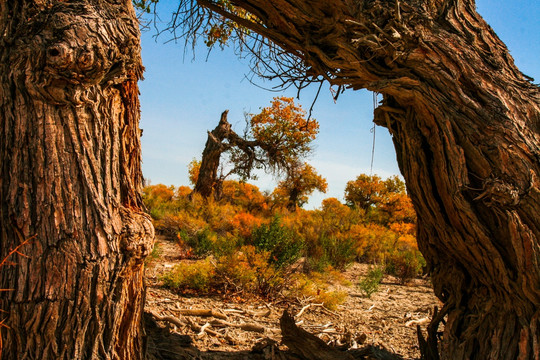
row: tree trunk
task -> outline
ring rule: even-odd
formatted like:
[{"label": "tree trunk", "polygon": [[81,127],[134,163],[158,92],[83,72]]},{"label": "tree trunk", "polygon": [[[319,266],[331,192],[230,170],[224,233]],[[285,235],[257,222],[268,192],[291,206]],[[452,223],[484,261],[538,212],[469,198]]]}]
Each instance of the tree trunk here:
[{"label": "tree trunk", "polygon": [[446,316],[447,320],[440,349],[442,359],[540,359],[540,183],[540,91],[519,72],[503,43],[477,13],[473,0],[368,1],[244,0],[234,2],[258,17],[261,22],[253,23],[235,16],[204,0],[198,1],[204,5],[268,37],[288,52],[302,59],[313,76],[322,75],[333,84],[372,90],[384,94],[384,100],[375,113],[375,122],[388,128],[393,137],[399,164],[418,215],[418,244],[428,263],[436,294],[445,303],[441,313],[433,320],[432,329]]},{"label": "tree trunk", "polygon": [[219,124],[215,129],[208,133],[208,136],[202,156],[200,169],[196,184],[193,191],[198,193],[205,198],[211,196],[218,184],[218,171],[220,163],[221,154],[229,148],[228,145],[223,143],[228,134],[232,132],[231,126],[227,119],[228,109],[222,113]]},{"label": "tree trunk", "polygon": [[139,111],[137,80],[142,76],[138,23],[130,1],[99,1],[12,0],[0,2],[0,159],[0,259],[24,239],[37,235],[22,251],[29,257],[17,257],[15,266],[2,269],[0,288],[13,290],[1,293],[0,304],[9,329],[2,329],[3,359],[143,359],[144,353],[141,319],[144,302],[143,261],[153,245],[153,228],[149,217],[143,212],[140,194],[141,187]]},{"label": "tree trunk", "polygon": [[[203,151],[199,173],[194,189],[194,191],[207,198],[213,194],[216,199],[221,199],[222,186],[224,180],[230,173],[238,173],[243,174],[249,178],[251,171],[255,165],[255,162],[260,162],[256,156],[256,147],[261,147],[261,144],[255,140],[251,141],[241,137],[232,130],[232,125],[227,121],[228,109],[222,113],[219,123],[214,130],[208,133],[208,137]],[[234,167],[227,175],[218,177],[218,172],[221,156],[225,152],[234,148],[240,150],[242,155],[241,160],[233,163]]]}]

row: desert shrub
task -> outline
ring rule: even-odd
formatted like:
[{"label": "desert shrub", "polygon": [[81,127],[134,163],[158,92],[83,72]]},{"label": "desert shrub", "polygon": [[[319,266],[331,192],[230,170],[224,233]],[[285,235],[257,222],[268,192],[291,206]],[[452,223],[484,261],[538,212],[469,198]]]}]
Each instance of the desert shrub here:
[{"label": "desert shrub", "polygon": [[279,294],[284,287],[285,283],[283,269],[278,269],[270,263],[270,253],[266,251],[261,251],[250,245],[240,247],[242,248],[235,252],[218,258],[217,269],[218,276],[225,286],[233,286],[236,290],[240,290],[260,295],[266,297],[273,297]]},{"label": "desert shrub", "polygon": [[148,186],[143,189],[143,202],[149,213],[154,220],[160,220],[168,215],[174,214],[182,208],[184,200],[178,200],[178,198],[175,194],[175,186],[156,185]]},{"label": "desert shrub", "polygon": [[154,219],[154,225],[157,230],[166,235],[173,238],[180,232],[193,236],[209,225],[203,220],[191,215],[187,212],[183,211],[178,211],[171,214],[168,213],[159,219]]},{"label": "desert shrub", "polygon": [[319,237],[319,242],[322,249],[322,260],[327,263],[340,270],[343,270],[354,261],[356,254],[355,248],[353,240],[347,237],[341,238],[323,235]]},{"label": "desert shrub", "polygon": [[370,298],[372,294],[378,291],[379,286],[383,278],[384,274],[383,267],[379,266],[374,266],[376,267],[371,267],[368,271],[367,275],[358,282],[358,286],[365,297]]},{"label": "desert shrub", "polygon": [[228,233],[223,236],[217,236],[214,241],[212,245],[212,249],[211,250],[212,254],[218,257],[226,255],[231,254],[236,251],[242,246],[244,245],[244,239],[233,234]]},{"label": "desert shrub", "polygon": [[214,243],[218,236],[207,227],[206,227],[194,234],[189,234],[186,230],[182,230],[178,231],[177,236],[180,246],[187,248],[191,248],[193,254],[200,256],[204,256],[208,255],[212,253],[214,249]]},{"label": "desert shrub", "polygon": [[239,208],[244,211],[253,212],[262,212],[268,210],[268,207],[265,196],[260,191],[258,187],[248,183],[228,180],[223,182],[222,197],[223,200]]},{"label": "desert shrub", "polygon": [[405,284],[420,274],[423,266],[425,266],[425,261],[418,250],[410,249],[398,249],[387,256],[386,261],[385,272],[396,277],[401,284]]},{"label": "desert shrub", "polygon": [[291,264],[300,257],[304,246],[301,240],[295,237],[294,233],[286,227],[282,225],[281,221],[279,217],[274,217],[269,224],[264,224],[253,230],[252,241],[253,245],[259,250],[269,252],[270,256],[269,261],[278,268],[280,268]]},{"label": "desert shrub", "polygon": [[242,237],[246,239],[250,238],[254,229],[261,226],[263,220],[249,213],[245,212],[240,212],[235,215],[230,221],[232,226],[237,234]]},{"label": "desert shrub", "polygon": [[177,238],[180,246],[189,249],[190,253],[198,257],[212,255],[218,257],[232,253],[245,243],[243,239],[232,234],[228,233],[222,236],[218,235],[207,227],[193,235],[188,234],[185,230],[182,230],[177,233]]},{"label": "desert shrub", "polygon": [[336,310],[337,306],[343,303],[347,297],[347,293],[344,291],[335,290],[331,289],[330,284],[334,282],[333,275],[331,271],[324,274],[317,272],[313,272],[309,274],[296,274],[292,277],[294,281],[289,290],[289,295],[296,297],[308,297],[313,298],[313,303],[322,303],[327,308],[331,310]]},{"label": "desert shrub", "polygon": [[189,289],[206,291],[212,285],[215,275],[215,270],[214,266],[208,258],[207,259],[189,263],[182,262],[174,266],[174,268],[169,272],[163,275],[161,278],[165,286],[175,289]]},{"label": "desert shrub", "polygon": [[202,208],[201,211],[201,218],[206,222],[208,227],[214,232],[220,235],[223,235],[234,230],[231,220],[236,214],[238,210],[234,208],[231,204],[221,204],[215,201],[210,197]]}]

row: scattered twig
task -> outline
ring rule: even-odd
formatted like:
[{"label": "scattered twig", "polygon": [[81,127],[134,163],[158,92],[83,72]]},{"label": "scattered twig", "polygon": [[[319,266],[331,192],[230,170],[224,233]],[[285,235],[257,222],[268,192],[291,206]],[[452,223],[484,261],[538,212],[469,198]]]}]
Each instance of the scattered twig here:
[{"label": "scattered twig", "polygon": [[212,326],[217,326],[234,327],[239,328],[245,331],[255,332],[262,333],[266,330],[265,329],[264,327],[260,325],[252,323],[246,323],[236,324],[216,319],[211,322]]},{"label": "scattered twig", "polygon": [[201,326],[197,324],[190,319],[186,319],[189,325],[193,331],[198,333],[198,336],[201,336],[205,334],[203,333],[207,333],[214,336],[219,336],[220,334],[210,329],[211,324],[207,323],[203,326]]},{"label": "scattered twig", "polygon": [[300,317],[304,312],[306,310],[312,305],[310,304],[308,304],[302,308],[295,317],[296,318]]},{"label": "scattered twig", "polygon": [[178,309],[177,311],[181,314],[185,316],[191,316],[210,317],[214,317],[220,319],[226,320],[228,316],[220,312],[210,309]]},{"label": "scattered twig", "polygon": [[414,325],[424,325],[429,323],[430,321],[429,317],[425,317],[420,319],[415,320],[411,320],[406,323],[405,326],[410,327]]},{"label": "scattered twig", "polygon": [[156,313],[157,312],[151,311],[150,312],[157,320],[161,321],[165,321],[173,324],[179,327],[183,327],[187,325],[187,323],[183,322],[179,319],[173,316],[167,316],[169,315],[161,316]]},{"label": "scattered twig", "polygon": [[204,335],[206,330],[208,330],[209,327],[211,327],[211,324],[207,322],[208,323],[205,323],[201,328],[200,326],[200,330],[198,334],[196,335],[198,336],[202,336]]}]

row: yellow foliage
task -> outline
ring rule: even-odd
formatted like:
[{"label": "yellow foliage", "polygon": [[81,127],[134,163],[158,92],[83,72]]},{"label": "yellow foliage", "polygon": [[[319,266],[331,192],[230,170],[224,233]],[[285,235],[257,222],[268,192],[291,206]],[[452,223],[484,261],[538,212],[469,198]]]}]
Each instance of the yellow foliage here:
[{"label": "yellow foliage", "polygon": [[312,297],[314,303],[322,303],[327,308],[331,310],[336,310],[338,306],[346,300],[347,292],[345,291],[332,290],[330,286],[333,281],[332,277],[333,273],[331,273],[324,275],[320,273],[313,272],[309,276],[305,274],[296,274],[294,277],[294,284],[290,290],[292,295],[298,297],[303,296],[308,297]]},{"label": "yellow foliage", "polygon": [[328,185],[326,179],[319,175],[311,165],[306,163],[291,167],[288,171],[286,179],[280,182],[275,190],[273,195],[275,203],[281,205],[286,204],[289,209],[294,209],[303,206],[308,200],[310,195],[316,190],[325,193],[327,190]]},{"label": "yellow foliage", "polygon": [[222,195],[221,199],[224,201],[243,208],[248,211],[257,212],[265,211],[268,209],[268,205],[264,196],[260,191],[258,187],[248,183],[228,180],[230,181],[224,181],[222,191]]},{"label": "yellow foliage", "polygon": [[161,219],[154,221],[155,229],[163,231],[170,235],[175,234],[183,230],[189,235],[193,235],[205,228],[207,224],[204,220],[190,215],[189,213],[183,212],[179,212],[174,215],[167,214]]},{"label": "yellow foliage", "polygon": [[257,293],[264,296],[275,296],[281,291],[284,285],[284,279],[281,272],[270,265],[269,258],[271,253],[264,251],[257,251],[253,245],[242,246],[237,252],[219,258],[217,268],[218,274],[226,280],[225,282],[233,285],[239,289]]},{"label": "yellow foliage", "polygon": [[402,234],[406,234],[414,236],[416,233],[416,225],[412,223],[408,223],[398,222],[397,223],[393,223],[389,224],[389,229],[397,233]]},{"label": "yellow foliage", "polygon": [[199,176],[201,164],[201,160],[193,159],[188,165],[188,172],[189,176],[188,177],[190,182],[194,187],[197,182]]},{"label": "yellow foliage", "polygon": [[215,276],[215,268],[209,258],[190,263],[182,262],[174,266],[172,270],[161,277],[161,279],[166,286],[176,289],[208,290]]}]

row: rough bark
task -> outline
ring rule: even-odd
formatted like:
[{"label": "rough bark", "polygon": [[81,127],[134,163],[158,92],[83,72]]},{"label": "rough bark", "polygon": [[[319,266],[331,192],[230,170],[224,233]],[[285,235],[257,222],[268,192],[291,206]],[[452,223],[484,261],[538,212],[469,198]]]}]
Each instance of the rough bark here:
[{"label": "rough bark", "polygon": [[249,174],[256,160],[256,147],[261,146],[255,141],[250,141],[241,137],[232,130],[232,125],[227,121],[228,109],[222,113],[219,123],[214,130],[208,132],[208,136],[202,156],[201,164],[197,181],[194,188],[194,192],[198,193],[206,199],[213,194],[219,199],[220,190],[223,179],[218,177],[218,171],[220,164],[221,155],[226,151],[236,147],[242,151],[244,155],[244,160],[240,163],[234,165],[238,166],[233,171],[245,173]]},{"label": "rough bark", "polygon": [[221,116],[218,126],[210,132],[208,132],[208,136],[202,156],[201,165],[198,178],[194,188],[194,192],[198,193],[205,198],[211,196],[218,185],[218,171],[220,163],[221,154],[229,148],[223,141],[227,138],[227,134],[231,132],[231,126],[228,122],[227,117],[228,111],[224,111]]},{"label": "rough bark", "polygon": [[328,346],[324,341],[312,334],[296,326],[294,318],[285,310],[280,320],[280,326],[282,334],[282,341],[289,349],[293,353],[297,355],[302,359],[319,360],[323,360],[346,359],[350,360],[355,359],[351,355]]},{"label": "rough bark", "polygon": [[[428,263],[436,294],[445,305],[431,326],[436,327],[443,317],[448,317],[439,350],[443,359],[540,359],[540,183],[540,90],[516,68],[506,47],[478,14],[473,0],[438,1],[434,0],[378,1],[237,0],[232,2],[257,16],[260,22],[252,23],[229,14],[211,1],[199,0],[200,4],[231,18],[269,38],[288,52],[302,59],[310,69],[310,76],[322,75],[333,84],[372,90],[383,94],[384,100],[375,112],[375,122],[388,128],[393,137],[399,164],[418,215],[418,243]],[[427,342],[437,342],[432,336]]]},{"label": "rough bark", "polygon": [[16,266],[2,269],[0,288],[14,289],[0,294],[0,307],[5,313],[8,330],[2,331],[3,359],[142,359],[144,355],[141,321],[144,300],[143,261],[153,244],[153,228],[149,218],[142,210],[141,189],[139,110],[137,81],[142,75],[138,24],[130,0],[114,1],[83,0],[73,1],[37,0],[9,0],[0,3],[0,258],[23,239],[36,235],[35,239],[23,249],[28,258],[18,257]]}]

